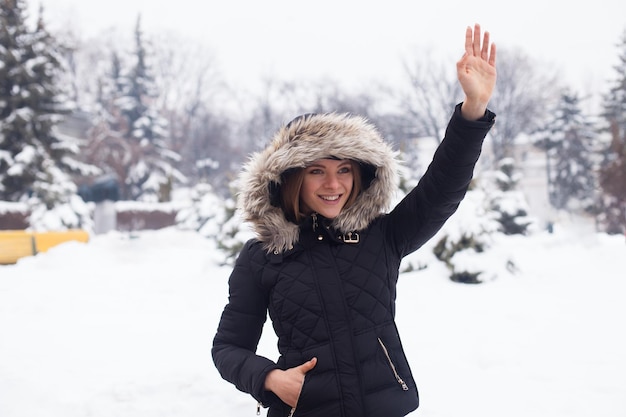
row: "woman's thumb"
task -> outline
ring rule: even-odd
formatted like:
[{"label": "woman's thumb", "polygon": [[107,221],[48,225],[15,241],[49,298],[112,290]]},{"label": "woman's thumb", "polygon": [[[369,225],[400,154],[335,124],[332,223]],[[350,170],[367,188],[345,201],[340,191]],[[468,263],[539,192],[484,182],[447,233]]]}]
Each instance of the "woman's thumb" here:
[{"label": "woman's thumb", "polygon": [[315,357],[312,358],[312,359],[308,361],[301,365],[301,368],[305,373],[309,371],[315,367],[317,362],[317,358]]}]

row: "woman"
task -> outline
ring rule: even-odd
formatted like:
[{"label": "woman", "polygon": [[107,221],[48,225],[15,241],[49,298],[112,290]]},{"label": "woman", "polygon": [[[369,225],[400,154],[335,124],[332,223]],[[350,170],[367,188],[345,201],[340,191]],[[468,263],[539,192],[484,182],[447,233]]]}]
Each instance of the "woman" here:
[{"label": "woman", "polygon": [[[246,220],[252,223],[258,237],[248,242],[241,251],[229,281],[229,300],[222,315],[211,353],[221,376],[258,400],[260,406],[269,407],[268,416],[298,416],[391,417],[404,416],[418,407],[418,392],[395,325],[396,286],[401,258],[416,250],[433,236],[455,211],[466,192],[485,137],[494,122],[495,115],[486,108],[496,82],[496,51],[486,31],[481,45],[480,25],[466,30],[465,54],[457,64],[458,78],[466,97],[456,107],[442,142],[420,183],[389,213],[384,215],[395,191],[396,155],[373,126],[361,117],[333,114],[311,114],[300,116],[279,130],[268,149],[254,155],[243,171],[239,206]],[[277,337],[280,356],[277,363],[255,354],[268,310]]]}]

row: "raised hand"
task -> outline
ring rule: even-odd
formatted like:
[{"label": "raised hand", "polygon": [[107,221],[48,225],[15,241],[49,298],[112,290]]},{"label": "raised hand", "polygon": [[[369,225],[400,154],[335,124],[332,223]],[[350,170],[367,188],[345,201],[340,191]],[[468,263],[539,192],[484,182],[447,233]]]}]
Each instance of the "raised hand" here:
[{"label": "raised hand", "polygon": [[471,27],[466,28],[465,45],[465,52],[461,59],[457,62],[457,73],[458,79],[465,94],[465,99],[461,108],[462,114],[466,119],[475,120],[483,116],[494,90],[497,76],[496,69],[496,48],[495,44],[490,44],[490,36],[489,32],[485,32],[481,43],[481,29],[479,24],[475,24],[473,31]]}]

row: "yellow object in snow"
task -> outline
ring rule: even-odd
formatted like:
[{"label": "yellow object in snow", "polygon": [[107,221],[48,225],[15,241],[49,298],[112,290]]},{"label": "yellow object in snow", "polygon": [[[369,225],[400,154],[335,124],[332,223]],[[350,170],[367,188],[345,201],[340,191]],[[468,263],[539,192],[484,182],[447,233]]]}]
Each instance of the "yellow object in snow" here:
[{"label": "yellow object in snow", "polygon": [[0,231],[0,264],[14,264],[19,259],[26,256],[31,256],[41,252],[45,252],[52,247],[70,241],[76,241],[86,243],[89,241],[89,235],[86,231],[78,229],[63,231],[37,232],[18,230]]}]

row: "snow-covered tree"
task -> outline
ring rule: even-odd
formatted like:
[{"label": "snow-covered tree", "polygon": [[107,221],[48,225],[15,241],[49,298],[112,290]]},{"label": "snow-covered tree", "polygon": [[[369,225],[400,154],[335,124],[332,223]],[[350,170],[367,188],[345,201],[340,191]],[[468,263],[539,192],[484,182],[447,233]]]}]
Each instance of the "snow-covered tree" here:
[{"label": "snow-covered tree", "polygon": [[526,235],[535,221],[528,215],[527,204],[523,193],[516,188],[520,177],[515,168],[513,158],[503,158],[498,165],[498,170],[481,173],[479,178],[474,180],[470,189],[456,212],[444,226],[434,243],[433,254],[449,268],[451,281],[463,283],[479,283],[514,271],[516,267],[511,254],[494,254],[493,250],[497,239],[512,235]]},{"label": "snow-covered tree", "polygon": [[249,223],[243,221],[240,215],[241,214],[236,208],[236,200],[231,198],[224,201],[223,207],[225,216],[220,228],[220,231],[216,237],[218,248],[222,250],[225,256],[224,263],[233,265],[239,253],[247,241],[255,236],[252,228]]},{"label": "snow-covered tree", "polygon": [[66,68],[63,56],[63,47],[47,32],[41,14],[33,29],[27,26],[26,3],[22,0],[0,0],[0,200],[15,201],[28,200],[35,212],[40,212],[64,205],[70,205],[78,210],[70,210],[75,216],[64,216],[61,226],[81,226],[84,220],[76,203],[76,187],[70,175],[93,172],[92,168],[77,161],[78,145],[75,140],[61,134],[57,126],[73,108],[73,102],[68,98],[60,81]]},{"label": "snow-covered tree", "polygon": [[[487,186],[492,189],[487,197],[489,207],[495,214],[495,218],[499,224],[498,230],[506,235],[513,235],[518,234],[525,235],[529,232],[529,228],[533,223],[533,219],[529,217],[527,203],[524,194],[518,189],[518,185],[521,175],[515,168],[515,162],[513,158],[505,158],[499,161],[497,170],[491,173],[493,178],[491,180],[493,184]],[[487,174],[484,177],[489,178]]]},{"label": "snow-covered tree", "polygon": [[135,31],[135,40],[134,63],[125,78],[124,95],[118,98],[117,104],[128,121],[130,129],[130,139],[136,146],[135,158],[129,168],[126,184],[130,192],[131,199],[150,201],[170,201],[170,194],[174,182],[184,181],[184,177],[174,166],[180,159],[178,154],[170,149],[168,143],[169,132],[166,118],[162,116],[156,106],[156,101],[158,94],[149,60],[148,44],[144,40],[139,16]]},{"label": "snow-covered tree", "polygon": [[188,202],[185,207],[180,210],[176,217],[176,223],[179,228],[185,230],[193,230],[198,232],[203,236],[209,238],[215,238],[219,233],[220,226],[224,221],[225,208],[223,199],[215,192],[213,187],[207,183],[198,183],[189,190]]},{"label": "snow-covered tree", "polygon": [[608,93],[604,99],[604,107],[603,116],[607,123],[607,130],[610,134],[611,142],[606,151],[600,174],[600,184],[603,192],[602,199],[601,222],[608,233],[626,233],[626,29],[620,43],[619,63],[615,66],[616,77]]},{"label": "snow-covered tree", "polygon": [[[487,269],[494,262],[484,262],[484,255],[492,243],[492,236],[497,233],[500,226],[497,220],[497,213],[490,209],[487,196],[484,190],[476,188],[469,191],[455,214],[448,220],[434,242],[433,251],[434,255],[447,266],[450,272],[450,279],[455,282],[472,284],[482,282]],[[468,258],[474,260],[468,263]]]},{"label": "snow-covered tree", "polygon": [[[239,252],[247,240],[253,237],[252,229],[241,218],[236,208],[235,198],[223,199],[209,183],[199,183],[190,189],[189,202],[178,214],[176,218],[177,226],[182,229],[196,231],[206,238],[214,240],[218,249],[223,253],[223,264],[233,264]],[[237,181],[231,182],[233,196]]]},{"label": "snow-covered tree", "polygon": [[595,170],[595,160],[599,146],[598,141],[598,133],[592,120],[581,111],[579,97],[566,89],[562,94],[555,110],[553,118],[538,132],[533,137],[534,144],[546,152],[549,200],[551,205],[557,209],[577,212],[590,210],[594,204],[597,180]]},{"label": "snow-covered tree", "polygon": [[169,148],[169,128],[166,118],[161,115],[157,103],[158,94],[150,62],[151,55],[148,44],[144,39],[139,16],[134,34],[135,48],[130,54],[124,54],[114,49],[110,54],[110,66],[107,72],[102,74],[97,93],[96,118],[89,135],[89,142],[86,148],[87,159],[105,170],[116,175],[121,186],[121,198],[128,200],[153,201],[169,201],[171,190],[175,183],[184,182],[185,178],[175,166],[180,159],[179,155]]}]

